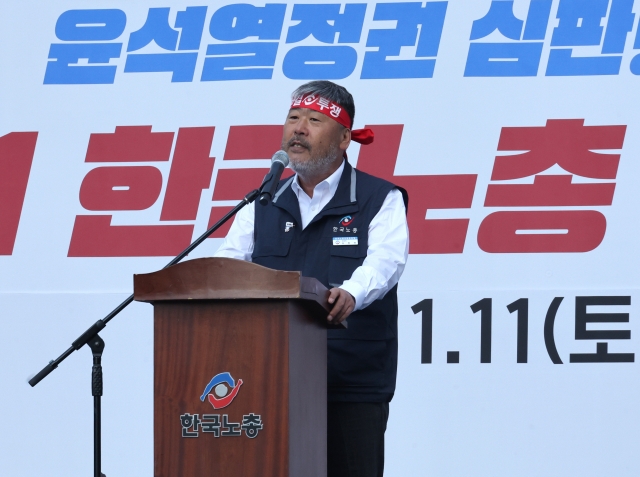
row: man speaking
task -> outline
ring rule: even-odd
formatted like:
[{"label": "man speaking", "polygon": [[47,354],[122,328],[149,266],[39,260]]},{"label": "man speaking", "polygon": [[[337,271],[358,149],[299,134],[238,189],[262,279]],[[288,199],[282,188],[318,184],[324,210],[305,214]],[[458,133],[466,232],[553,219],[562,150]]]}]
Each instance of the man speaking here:
[{"label": "man speaking", "polygon": [[241,210],[216,256],[247,260],[274,269],[296,271],[317,279],[330,289],[329,303],[332,308],[327,318],[331,323],[339,323],[349,317],[347,330],[328,330],[328,477],[375,477],[384,475],[384,439],[390,402],[395,390],[397,358],[397,284],[406,263],[409,242],[405,208],[406,192],[390,183],[354,169],[346,159],[346,151],[352,139],[365,145],[373,141],[373,132],[369,130],[352,130],[355,108],[352,95],[343,87],[328,81],[314,81],[296,88],[284,126],[282,149],[288,154],[295,176],[280,182],[272,200],[265,206],[253,203]]}]

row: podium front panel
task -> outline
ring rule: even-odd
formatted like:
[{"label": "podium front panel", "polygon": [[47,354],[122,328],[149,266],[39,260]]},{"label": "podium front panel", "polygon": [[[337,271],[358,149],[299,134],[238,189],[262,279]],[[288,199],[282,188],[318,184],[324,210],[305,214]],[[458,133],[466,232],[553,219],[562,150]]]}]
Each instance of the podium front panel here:
[{"label": "podium front panel", "polygon": [[298,475],[326,477],[326,330],[305,309],[304,305],[295,300],[190,300],[155,302],[154,386],[155,446],[155,477],[230,476],[237,477],[276,477]]}]

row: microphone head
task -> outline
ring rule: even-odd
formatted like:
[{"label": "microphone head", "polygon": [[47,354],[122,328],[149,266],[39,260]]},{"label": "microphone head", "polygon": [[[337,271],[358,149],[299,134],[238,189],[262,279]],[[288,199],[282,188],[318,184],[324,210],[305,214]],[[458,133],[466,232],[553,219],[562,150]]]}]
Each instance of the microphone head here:
[{"label": "microphone head", "polygon": [[286,152],[282,150],[279,150],[274,154],[272,158],[271,163],[278,162],[282,163],[286,168],[290,161],[290,160]]}]

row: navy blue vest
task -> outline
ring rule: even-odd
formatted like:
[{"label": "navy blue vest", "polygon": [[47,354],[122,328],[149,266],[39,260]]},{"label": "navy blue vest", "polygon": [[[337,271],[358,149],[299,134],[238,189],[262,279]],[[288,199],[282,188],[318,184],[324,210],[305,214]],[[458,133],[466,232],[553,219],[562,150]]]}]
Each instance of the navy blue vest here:
[{"label": "navy blue vest", "polygon": [[[320,213],[302,230],[298,200],[290,185],[291,179],[281,181],[273,202],[267,206],[255,205],[255,218],[253,262],[273,269],[301,271],[302,275],[316,278],[328,288],[337,287],[350,278],[355,269],[362,264],[367,254],[369,224],[380,209],[389,191],[397,186],[354,169],[346,162],[335,195]],[[382,298],[348,316],[348,330],[328,330],[328,397],[329,401],[386,402],[391,400],[395,389],[397,358],[397,286]],[[357,245],[333,245],[333,237],[357,238]]]}]

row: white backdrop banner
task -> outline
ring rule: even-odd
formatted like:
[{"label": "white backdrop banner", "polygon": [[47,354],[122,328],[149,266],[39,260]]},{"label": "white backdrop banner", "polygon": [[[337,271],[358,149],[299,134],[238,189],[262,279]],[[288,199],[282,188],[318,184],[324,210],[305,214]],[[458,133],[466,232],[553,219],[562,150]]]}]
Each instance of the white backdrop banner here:
[{"label": "white backdrop banner", "polygon": [[[0,8],[5,25],[0,31],[0,372],[5,417],[0,443],[0,474],[14,477],[87,475],[92,465],[91,353],[84,347],[33,389],[26,380],[132,292],[132,274],[158,270],[259,184],[280,144],[291,92],[306,80],[329,79],[349,88],[356,102],[355,127],[371,127],[377,136],[372,146],[351,145],[348,159],[359,168],[394,182],[409,191],[410,258],[399,288],[399,371],[387,434],[387,476],[640,476],[638,332],[639,271],[637,250],[640,167],[640,120],[637,88],[640,71],[639,1],[629,0],[503,0],[329,3],[308,1],[274,3],[188,2],[67,1],[30,3],[5,0]],[[104,329],[103,470],[108,475],[153,475],[152,306],[134,303]],[[212,255],[228,227],[208,239],[190,258]]]}]

